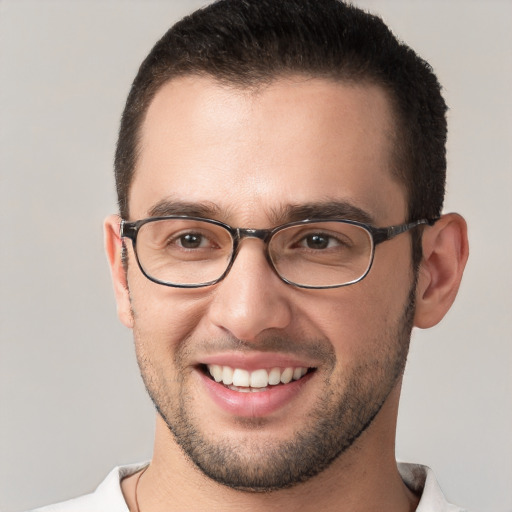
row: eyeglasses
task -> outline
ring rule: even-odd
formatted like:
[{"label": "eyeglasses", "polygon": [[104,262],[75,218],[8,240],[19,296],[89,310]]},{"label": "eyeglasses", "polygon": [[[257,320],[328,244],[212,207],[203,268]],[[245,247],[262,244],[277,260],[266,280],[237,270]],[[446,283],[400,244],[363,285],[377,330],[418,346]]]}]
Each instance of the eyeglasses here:
[{"label": "eyeglasses", "polygon": [[421,225],[433,225],[435,221],[424,219],[400,225],[380,228],[350,220],[305,220],[284,224],[271,229],[256,229],[234,228],[216,220],[184,216],[168,216],[143,219],[133,222],[121,221],[120,236],[131,239],[138,266],[144,275],[153,282],[171,287],[194,288],[209,286],[219,282],[227,275],[236,258],[242,238],[256,238],[265,242],[265,253],[269,264],[284,282],[298,287],[318,289],[342,287],[359,282],[367,275],[372,265],[376,245]]}]

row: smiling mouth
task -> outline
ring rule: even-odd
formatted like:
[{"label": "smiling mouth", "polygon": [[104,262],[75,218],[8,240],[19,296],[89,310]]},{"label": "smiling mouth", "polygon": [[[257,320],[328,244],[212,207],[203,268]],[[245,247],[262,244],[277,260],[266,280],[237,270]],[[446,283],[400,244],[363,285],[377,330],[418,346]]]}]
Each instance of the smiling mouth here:
[{"label": "smiling mouth", "polygon": [[222,384],[229,389],[240,392],[257,392],[266,391],[274,387],[288,384],[294,381],[298,381],[311,372],[315,371],[315,368],[299,367],[286,367],[284,368],[276,367],[269,369],[262,368],[251,371],[243,369],[213,364],[203,365],[204,373],[216,382]]}]

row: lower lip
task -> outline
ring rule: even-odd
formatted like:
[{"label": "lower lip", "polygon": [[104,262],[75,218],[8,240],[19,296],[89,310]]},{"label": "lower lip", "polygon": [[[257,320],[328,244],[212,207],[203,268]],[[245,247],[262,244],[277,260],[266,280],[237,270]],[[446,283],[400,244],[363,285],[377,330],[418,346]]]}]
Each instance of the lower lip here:
[{"label": "lower lip", "polygon": [[264,391],[240,392],[230,389],[199,372],[205,386],[214,403],[229,414],[241,417],[262,417],[267,416],[277,411],[292,402],[301,391],[305,384],[309,381],[313,374],[309,373],[300,379],[284,385],[273,386]]}]

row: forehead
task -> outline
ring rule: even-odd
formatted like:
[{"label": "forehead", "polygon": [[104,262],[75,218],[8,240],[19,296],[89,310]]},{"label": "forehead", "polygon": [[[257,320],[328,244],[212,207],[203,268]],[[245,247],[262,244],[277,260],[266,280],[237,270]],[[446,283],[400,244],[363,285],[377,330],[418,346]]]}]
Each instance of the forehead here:
[{"label": "forehead", "polygon": [[387,96],[381,88],[371,85],[357,85],[316,78],[294,77],[283,78],[256,89],[242,89],[223,85],[210,78],[187,76],[172,80],[158,91],[149,107],[141,131],[139,157],[129,197],[131,217],[147,216],[155,204],[164,201],[214,204],[226,222],[229,215],[250,221],[258,211],[258,222],[264,222],[264,214],[289,205],[326,201],[348,201],[377,218],[393,213],[389,207],[395,205],[405,216],[405,198],[401,185],[392,177],[393,117]]}]

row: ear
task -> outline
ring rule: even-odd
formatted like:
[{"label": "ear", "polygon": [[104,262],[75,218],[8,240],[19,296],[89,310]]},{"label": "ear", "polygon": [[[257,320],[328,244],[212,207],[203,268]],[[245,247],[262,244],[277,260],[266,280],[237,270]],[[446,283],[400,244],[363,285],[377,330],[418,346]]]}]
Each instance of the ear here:
[{"label": "ear", "polygon": [[107,217],[104,223],[104,235],[105,249],[110,266],[117,306],[118,317],[125,326],[129,328],[133,328],[133,318],[130,301],[126,272],[122,260],[122,241],[120,237],[120,218],[116,215],[112,215]]},{"label": "ear", "polygon": [[421,328],[428,328],[437,324],[445,315],[451,306],[457,294],[469,253],[466,222],[460,215],[452,213],[444,215],[432,226],[425,229],[422,238],[423,256],[419,271],[416,293],[416,309],[414,321],[414,325]]}]

